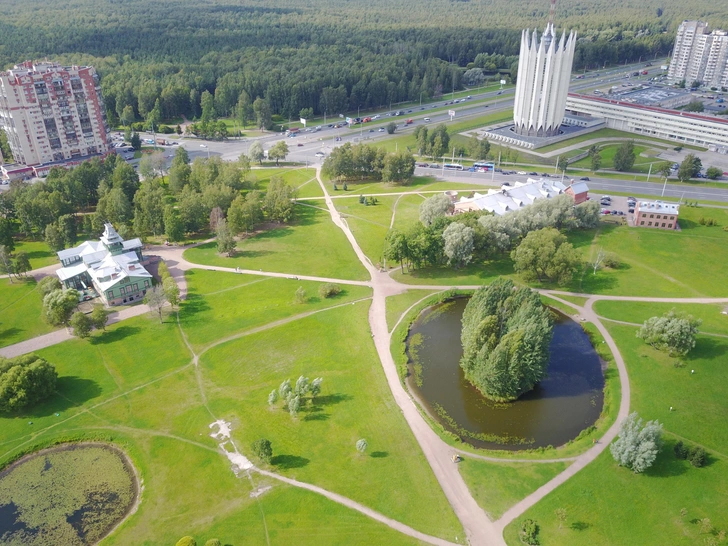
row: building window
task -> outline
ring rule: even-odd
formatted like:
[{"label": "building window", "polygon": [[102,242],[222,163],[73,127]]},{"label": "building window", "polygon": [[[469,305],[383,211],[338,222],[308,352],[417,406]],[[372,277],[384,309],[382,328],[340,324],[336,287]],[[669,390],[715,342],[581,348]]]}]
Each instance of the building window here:
[{"label": "building window", "polygon": [[646,223],[643,221],[641,221],[640,225],[644,225]]},{"label": "building window", "polygon": [[138,292],[138,284],[134,284],[133,286],[133,290],[134,292]]},{"label": "building window", "polygon": [[652,214],[651,213],[650,218],[654,218],[654,214]]},{"label": "building window", "polygon": [[658,215],[657,214],[656,219],[660,219],[661,217],[662,216]]},{"label": "building window", "polygon": [[144,287],[147,288],[149,287],[149,280],[145,280],[144,283]]},{"label": "building window", "polygon": [[663,229],[664,227],[665,229],[666,225],[663,221],[662,226]]},{"label": "building window", "polygon": [[652,226],[652,222],[649,222],[648,225],[648,227],[651,227]]},{"label": "building window", "polygon": [[114,294],[113,296],[113,291],[108,291],[107,294],[107,299],[111,300],[112,298],[113,300]]}]

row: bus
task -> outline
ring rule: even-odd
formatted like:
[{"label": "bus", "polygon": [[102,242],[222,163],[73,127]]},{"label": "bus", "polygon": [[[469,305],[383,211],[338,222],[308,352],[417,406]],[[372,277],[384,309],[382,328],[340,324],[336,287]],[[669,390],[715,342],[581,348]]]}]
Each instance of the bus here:
[{"label": "bus", "polygon": [[495,166],[494,163],[490,162],[474,162],[473,167],[475,171],[479,171],[488,172],[493,170]]},{"label": "bus", "polygon": [[445,163],[442,167],[446,170],[456,170],[461,171],[463,170],[463,166],[459,164],[450,163]]}]

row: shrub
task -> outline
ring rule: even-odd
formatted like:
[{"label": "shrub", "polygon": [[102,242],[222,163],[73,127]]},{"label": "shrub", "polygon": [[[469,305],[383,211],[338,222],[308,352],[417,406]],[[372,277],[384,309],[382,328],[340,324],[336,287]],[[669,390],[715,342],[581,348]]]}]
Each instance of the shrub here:
[{"label": "shrub", "polygon": [[272,457],[272,449],[271,442],[264,438],[262,438],[255,441],[252,445],[252,449],[255,455],[261,460],[267,463],[269,463]]},{"label": "shrub", "polygon": [[296,290],[295,295],[295,302],[298,304],[302,304],[306,302],[306,292],[304,288],[300,287]]},{"label": "shrub", "polygon": [[368,446],[366,439],[361,438],[363,439],[359,439],[356,443],[356,448],[360,453],[364,453],[366,450]]},{"label": "shrub", "polygon": [[538,538],[539,526],[535,521],[531,519],[525,519],[521,524],[521,528],[519,534],[520,538],[522,542],[531,546],[541,544]]},{"label": "shrub", "polygon": [[619,268],[621,265],[621,260],[618,254],[612,252],[608,252],[605,256],[602,263],[606,267],[613,269]]},{"label": "shrub", "polygon": [[222,544],[220,540],[218,539],[209,539],[209,540],[205,542],[205,546],[222,546]]},{"label": "shrub", "polygon": [[178,540],[175,546],[197,546],[197,544],[194,538],[190,536],[185,536]]},{"label": "shrub", "polygon": [[688,450],[687,457],[691,465],[697,468],[704,466],[707,456],[706,450],[699,446],[693,446]]},{"label": "shrub", "polygon": [[319,293],[320,297],[325,298],[329,298],[333,296],[337,295],[342,291],[339,285],[332,283],[326,283],[319,286]]},{"label": "shrub", "polygon": [[674,447],[674,452],[677,459],[683,459],[683,460],[687,459],[688,453],[688,449],[682,441],[678,441]]}]

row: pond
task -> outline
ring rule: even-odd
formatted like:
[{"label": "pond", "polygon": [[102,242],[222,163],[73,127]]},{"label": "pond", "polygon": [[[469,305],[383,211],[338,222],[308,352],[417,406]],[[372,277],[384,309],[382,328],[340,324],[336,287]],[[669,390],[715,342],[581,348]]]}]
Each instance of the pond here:
[{"label": "pond", "polygon": [[462,354],[460,335],[462,314],[469,299],[458,298],[425,309],[412,325],[407,340],[409,363],[408,387],[428,413],[448,430],[460,436],[462,440],[477,447],[513,450],[562,445],[577,437],[582,430],[594,424],[602,411],[604,382],[603,363],[580,325],[562,314],[556,317],[547,378],[514,402],[500,403],[487,399],[466,378],[459,364]]},{"label": "pond", "polygon": [[0,472],[0,544],[27,546],[57,544],[67,546],[83,546],[97,543],[129,514],[139,495],[139,486],[132,464],[121,450],[106,444],[84,443],[80,444],[67,444],[40,451],[23,458]]}]

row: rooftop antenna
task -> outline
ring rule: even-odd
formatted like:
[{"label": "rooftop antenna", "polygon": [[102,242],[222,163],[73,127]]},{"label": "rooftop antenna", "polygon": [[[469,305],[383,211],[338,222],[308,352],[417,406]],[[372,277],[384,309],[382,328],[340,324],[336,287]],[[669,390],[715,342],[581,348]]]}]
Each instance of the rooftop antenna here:
[{"label": "rooftop antenna", "polygon": [[550,5],[548,23],[553,26],[554,21],[556,6],[556,1],[558,0],[550,0]]}]

